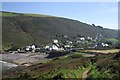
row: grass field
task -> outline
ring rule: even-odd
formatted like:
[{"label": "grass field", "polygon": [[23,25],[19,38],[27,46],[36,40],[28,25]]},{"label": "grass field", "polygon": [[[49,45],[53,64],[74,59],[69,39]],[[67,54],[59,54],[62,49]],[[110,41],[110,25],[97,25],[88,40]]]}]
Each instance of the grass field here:
[{"label": "grass field", "polygon": [[111,53],[116,53],[120,51],[120,49],[113,49],[109,50],[85,50],[85,52],[91,52],[102,53],[106,54]]}]

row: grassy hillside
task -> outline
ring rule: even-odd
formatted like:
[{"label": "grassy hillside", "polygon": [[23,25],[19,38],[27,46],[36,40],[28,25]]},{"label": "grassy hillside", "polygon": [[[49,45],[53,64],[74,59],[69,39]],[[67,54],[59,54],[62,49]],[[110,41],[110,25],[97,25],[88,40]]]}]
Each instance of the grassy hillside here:
[{"label": "grassy hillside", "polygon": [[9,12],[2,11],[1,13],[0,11],[0,16],[7,17],[20,16],[26,16],[39,17],[56,17],[54,16],[47,15],[41,14],[33,14],[23,13],[25,14],[21,13]]},{"label": "grassy hillside", "polygon": [[80,21],[70,19],[57,17],[47,15],[37,14],[24,14],[18,13],[6,12],[1,12],[0,14],[2,13],[2,22],[3,22],[2,26],[3,36],[2,34],[3,40],[3,48],[8,49],[14,46],[18,47],[22,47],[27,45],[30,44],[35,44],[39,46],[42,45],[50,43],[51,39],[59,36],[66,35],[70,38],[68,39],[74,39],[77,35],[88,36],[95,38],[98,32],[98,34],[102,34],[103,36],[109,38],[113,37],[117,37],[117,31],[112,30],[108,29],[105,29],[99,26],[93,26],[85,23],[79,22]]}]

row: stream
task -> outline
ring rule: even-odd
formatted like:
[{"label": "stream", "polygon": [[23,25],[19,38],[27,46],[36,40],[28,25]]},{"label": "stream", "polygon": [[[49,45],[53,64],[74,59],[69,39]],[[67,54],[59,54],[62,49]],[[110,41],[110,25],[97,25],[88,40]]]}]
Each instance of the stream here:
[{"label": "stream", "polygon": [[4,61],[0,61],[0,63],[1,67],[0,68],[1,68],[0,71],[9,69],[15,67],[19,66],[18,65],[11,63],[6,62]]}]

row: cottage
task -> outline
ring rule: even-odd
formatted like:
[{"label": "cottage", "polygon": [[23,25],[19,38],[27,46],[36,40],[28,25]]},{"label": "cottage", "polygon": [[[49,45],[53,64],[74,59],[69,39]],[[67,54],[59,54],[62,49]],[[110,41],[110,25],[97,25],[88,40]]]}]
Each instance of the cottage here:
[{"label": "cottage", "polygon": [[101,43],[103,47],[108,47],[110,45],[103,43]]},{"label": "cottage", "polygon": [[51,45],[52,50],[59,50],[59,45],[58,44],[55,44]]},{"label": "cottage", "polygon": [[35,52],[36,48],[35,45],[31,45],[33,46],[26,46],[25,50],[28,51],[30,51]]},{"label": "cottage", "polygon": [[35,49],[35,45],[32,45],[31,47],[34,51]]},{"label": "cottage", "polygon": [[58,43],[58,40],[56,39],[52,39],[52,42],[56,44]]},{"label": "cottage", "polygon": [[65,38],[67,38],[67,35],[62,36]]},{"label": "cottage", "polygon": [[46,52],[47,51],[50,51],[55,50],[53,51],[65,50],[63,48],[58,45],[60,44],[51,43],[53,44],[49,44],[51,45],[45,47]]},{"label": "cottage", "polygon": [[98,43],[94,46],[97,47],[109,47],[109,45],[104,43]]},{"label": "cottage", "polygon": [[69,44],[72,44],[74,42],[70,41],[65,41]]},{"label": "cottage", "polygon": [[94,40],[90,37],[87,37],[88,40]]},{"label": "cottage", "polygon": [[86,39],[83,37],[81,37],[80,40],[83,41]]},{"label": "cottage", "polygon": [[26,49],[24,50],[29,51],[31,48],[31,46],[26,46]]},{"label": "cottage", "polygon": [[81,41],[79,40],[77,40],[76,43],[81,43]]}]

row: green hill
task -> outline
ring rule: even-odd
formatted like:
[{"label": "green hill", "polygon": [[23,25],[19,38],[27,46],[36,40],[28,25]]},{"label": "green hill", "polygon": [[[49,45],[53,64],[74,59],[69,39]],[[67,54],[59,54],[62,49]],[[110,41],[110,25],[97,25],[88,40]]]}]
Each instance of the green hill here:
[{"label": "green hill", "polygon": [[102,34],[104,37],[109,38],[113,38],[117,37],[117,31],[108,29],[104,29],[103,27],[99,26],[90,25],[85,23],[83,23],[79,21],[65,18],[52,16],[40,14],[24,14],[20,13],[6,12],[0,12],[0,14],[2,14],[2,33],[3,48],[9,49],[10,48],[14,46],[17,47],[22,47],[28,45],[33,44],[33,43],[39,46],[42,45],[44,45],[50,43],[51,39],[59,36],[66,35],[70,38],[68,39],[74,39],[75,36],[80,35],[85,36],[89,36],[93,38],[95,38],[97,34]]}]

